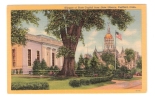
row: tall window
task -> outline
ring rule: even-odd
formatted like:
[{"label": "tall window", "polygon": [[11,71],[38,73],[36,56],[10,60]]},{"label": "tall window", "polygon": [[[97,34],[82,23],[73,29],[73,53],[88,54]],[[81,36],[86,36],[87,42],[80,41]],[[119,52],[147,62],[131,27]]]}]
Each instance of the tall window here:
[{"label": "tall window", "polygon": [[31,66],[31,51],[32,50],[28,49],[28,66]]},{"label": "tall window", "polygon": [[55,63],[55,55],[56,54],[52,53],[52,66],[56,65],[55,64],[54,61]]},{"label": "tall window", "polygon": [[16,60],[15,49],[12,49],[12,57],[13,67],[17,66],[16,65]]},{"label": "tall window", "polygon": [[37,60],[40,61],[40,54],[38,50],[37,53]]}]

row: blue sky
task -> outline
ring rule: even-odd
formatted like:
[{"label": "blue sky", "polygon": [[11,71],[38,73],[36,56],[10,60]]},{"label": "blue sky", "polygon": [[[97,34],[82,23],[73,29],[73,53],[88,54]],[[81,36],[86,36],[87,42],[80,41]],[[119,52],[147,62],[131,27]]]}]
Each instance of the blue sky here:
[{"label": "blue sky", "polygon": [[[125,31],[121,31],[116,27],[118,26],[114,26],[111,24],[108,25],[110,25],[110,29],[111,33],[113,36],[114,37],[115,30],[122,34],[122,40],[116,39],[116,46],[118,51],[120,52],[123,46],[124,50],[126,48],[130,48],[134,49],[134,50],[139,52],[140,56],[141,54],[141,20],[141,11],[139,10],[126,10],[130,12],[131,16],[133,16],[135,20],[133,23],[131,23]],[[104,36],[105,36],[107,32],[107,28],[108,26],[107,23],[104,30],[97,31],[96,29],[91,29],[93,30],[87,31],[83,30],[83,31],[85,46],[83,46],[82,42],[79,42],[77,48],[75,57],[76,61],[78,61],[79,55],[82,54],[84,54],[83,55],[87,53],[87,47],[88,49],[88,53],[91,54],[92,54],[96,45],[96,47],[98,51],[102,51],[104,46],[103,47],[104,41]],[[44,30],[46,27],[48,21],[47,18],[42,15],[42,13],[38,13],[37,15],[41,20],[39,21],[39,25],[38,27],[32,24],[28,24],[30,25],[24,23],[23,25],[29,29],[29,33],[32,34],[42,34],[47,35],[45,31]],[[105,17],[104,19],[106,23],[110,22],[110,20],[107,20],[109,19]]]}]

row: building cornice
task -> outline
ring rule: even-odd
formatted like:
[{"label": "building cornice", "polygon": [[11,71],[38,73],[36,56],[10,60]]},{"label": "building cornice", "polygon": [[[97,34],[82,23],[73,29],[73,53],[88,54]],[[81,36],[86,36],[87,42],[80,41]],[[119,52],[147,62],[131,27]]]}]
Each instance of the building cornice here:
[{"label": "building cornice", "polygon": [[62,46],[63,45],[61,41],[55,40],[49,37],[49,39],[46,35],[46,37],[41,36],[43,35],[38,35],[26,34],[26,38],[27,40],[41,43],[46,44],[58,46]]}]

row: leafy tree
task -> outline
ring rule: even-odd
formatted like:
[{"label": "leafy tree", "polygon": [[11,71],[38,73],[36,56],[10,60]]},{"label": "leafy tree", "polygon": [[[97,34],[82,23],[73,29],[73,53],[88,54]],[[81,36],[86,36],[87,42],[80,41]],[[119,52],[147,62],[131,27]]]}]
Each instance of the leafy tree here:
[{"label": "leafy tree", "polygon": [[85,58],[84,59],[85,70],[89,70],[89,60],[87,57]]},{"label": "leafy tree", "polygon": [[42,69],[41,68],[41,65],[39,60],[35,59],[35,61],[33,63],[33,71],[38,70]]},{"label": "leafy tree", "polygon": [[131,70],[131,74],[134,75],[136,72],[136,68],[132,68]]},{"label": "leafy tree", "polygon": [[84,65],[84,59],[81,53],[79,59],[78,64],[78,68],[76,69],[80,70],[82,68],[80,68],[83,63]]},{"label": "leafy tree", "polygon": [[75,63],[75,69],[76,71],[78,67],[78,63]]},{"label": "leafy tree", "polygon": [[115,70],[114,66],[110,64],[108,67],[109,67],[109,69],[113,71],[114,70]]},{"label": "leafy tree", "polygon": [[120,66],[120,70],[125,73],[129,72],[128,71],[128,68],[126,66],[122,66],[121,68]]},{"label": "leafy tree", "polygon": [[47,68],[47,65],[44,59],[42,59],[41,64],[41,69],[43,70]]},{"label": "leafy tree", "polygon": [[97,58],[94,54],[90,62],[90,67],[93,72],[94,73],[98,68],[99,63]]},{"label": "leafy tree", "polygon": [[140,56],[140,58],[137,62],[137,68],[142,69],[142,58]]},{"label": "leafy tree", "polygon": [[[111,65],[115,66],[115,55],[111,53],[103,53],[101,56],[103,61],[105,61],[108,67],[109,64],[110,65]],[[118,59],[116,59],[116,67],[118,68],[119,64]]]},{"label": "leafy tree", "polygon": [[54,70],[61,70],[57,67],[59,66],[54,66]]},{"label": "leafy tree", "polygon": [[125,58],[128,64],[133,60],[134,60],[135,56],[134,50],[132,49],[127,49],[129,48],[125,49],[125,54],[126,54]]},{"label": "leafy tree", "polygon": [[11,41],[12,45],[17,44],[25,45],[26,43],[25,44],[26,40],[26,34],[28,33],[28,29],[22,26],[23,21],[24,22],[28,23],[26,24],[33,23],[34,25],[38,25],[39,17],[38,19],[34,13],[37,13],[37,11],[25,10],[12,10],[11,13]]},{"label": "leafy tree", "polygon": [[57,38],[61,39],[63,43],[63,47],[59,48],[57,57],[64,56],[64,62],[63,67],[60,73],[60,75],[71,76],[75,76],[74,66],[75,64],[75,53],[77,45],[79,40],[82,40],[83,42],[83,38],[82,29],[89,30],[92,28],[96,28],[97,30],[104,29],[104,22],[103,18],[105,14],[110,19],[112,24],[115,25],[117,25],[120,30],[124,30],[126,29],[128,24],[133,20],[129,13],[123,10],[46,10],[45,12],[44,10],[45,17],[46,15],[49,20],[49,24],[47,26],[46,31],[47,33],[55,35]]}]

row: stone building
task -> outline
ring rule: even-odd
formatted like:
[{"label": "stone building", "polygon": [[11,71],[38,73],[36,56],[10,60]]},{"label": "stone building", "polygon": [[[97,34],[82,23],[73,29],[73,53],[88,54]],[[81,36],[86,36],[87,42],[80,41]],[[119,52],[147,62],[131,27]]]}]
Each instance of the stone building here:
[{"label": "stone building", "polygon": [[130,61],[132,62],[127,63],[126,59],[125,61],[125,55],[126,57],[125,52],[125,51],[123,47],[122,46],[122,50],[121,53],[119,53],[114,44],[114,38],[110,32],[110,28],[108,25],[107,33],[104,37],[104,47],[103,51],[97,51],[96,46],[94,52],[97,56],[99,60],[99,62],[105,65],[106,63],[106,62],[102,60],[101,55],[104,53],[111,53],[115,55],[115,50],[116,52],[116,58],[117,58],[121,68],[121,66],[125,66],[129,68],[130,69],[134,68],[135,66],[136,68],[136,63],[137,61],[140,57],[139,53],[136,51],[135,52],[135,56],[134,60]]},{"label": "stone building", "polygon": [[57,58],[56,59],[56,54],[59,47],[62,46],[62,42],[55,39],[54,38],[43,35],[37,35],[27,34],[26,37],[27,41],[25,46],[21,45],[13,45],[12,48],[12,71],[17,71],[22,70],[23,72],[23,74],[29,74],[29,71],[32,71],[33,63],[35,59],[39,60],[40,62],[43,58],[46,62],[48,67],[54,66],[56,65],[61,69],[63,65],[63,57]]}]

